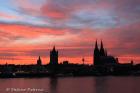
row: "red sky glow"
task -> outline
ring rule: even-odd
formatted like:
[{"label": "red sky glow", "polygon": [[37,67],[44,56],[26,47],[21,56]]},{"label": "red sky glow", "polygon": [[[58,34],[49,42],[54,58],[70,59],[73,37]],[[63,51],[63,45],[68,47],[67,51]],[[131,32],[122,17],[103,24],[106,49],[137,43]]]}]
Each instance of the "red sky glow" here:
[{"label": "red sky glow", "polygon": [[0,64],[5,64],[6,62],[10,64],[36,64],[36,60],[40,55],[44,64],[49,63],[49,52],[53,47],[55,45],[59,52],[59,63],[64,62],[62,61],[67,60],[71,63],[82,63],[82,59],[84,56],[86,64],[93,64],[93,53],[95,41],[97,39],[100,45],[100,41],[103,40],[104,45],[107,50],[109,54],[119,58],[120,63],[125,63],[129,62],[133,60],[135,64],[140,63],[140,42],[139,44],[140,36],[140,0],[104,0],[106,1],[98,0],[6,0],[0,3],[0,60]]}]

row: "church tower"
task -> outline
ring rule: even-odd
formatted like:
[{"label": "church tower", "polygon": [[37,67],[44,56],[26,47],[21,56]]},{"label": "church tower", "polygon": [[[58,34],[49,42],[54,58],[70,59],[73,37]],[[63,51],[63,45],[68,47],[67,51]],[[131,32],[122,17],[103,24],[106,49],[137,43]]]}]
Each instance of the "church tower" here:
[{"label": "church tower", "polygon": [[97,40],[96,40],[94,52],[94,56],[93,54],[94,58],[94,63],[93,61],[94,65],[98,65],[99,63],[100,56],[100,52],[98,46]]},{"label": "church tower", "polygon": [[37,61],[37,65],[40,65],[38,66],[42,65],[42,62],[40,56],[39,57]]},{"label": "church tower", "polygon": [[57,52],[54,45],[52,52],[51,50],[50,53],[50,64],[55,65],[59,64],[58,63],[58,50]]}]

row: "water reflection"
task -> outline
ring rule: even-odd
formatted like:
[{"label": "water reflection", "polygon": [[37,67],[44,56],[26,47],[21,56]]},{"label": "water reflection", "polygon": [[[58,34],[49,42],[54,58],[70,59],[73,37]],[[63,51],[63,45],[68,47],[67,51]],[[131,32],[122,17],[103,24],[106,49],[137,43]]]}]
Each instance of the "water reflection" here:
[{"label": "water reflection", "polygon": [[[60,77],[62,78],[30,78],[32,79],[24,78],[6,79],[0,79],[0,93],[12,93],[10,92],[6,92],[5,89],[8,88],[41,88],[45,89],[48,93],[140,93],[140,89],[139,87],[140,81],[140,77],[68,77],[64,78]],[[21,93],[32,93],[30,92],[18,92]],[[36,93],[43,93],[41,92],[33,92]],[[16,92],[11,92],[14,93],[18,93]]]},{"label": "water reflection", "polygon": [[108,90],[107,85],[108,87],[107,83],[107,81],[108,83],[107,78],[103,77],[95,77],[94,81],[95,83],[95,87],[94,85],[95,89],[95,93],[108,93],[107,88]]},{"label": "water reflection", "polygon": [[49,83],[50,87],[50,93],[57,93],[57,82],[58,82],[57,78],[52,77],[54,78],[50,78],[50,85]]}]

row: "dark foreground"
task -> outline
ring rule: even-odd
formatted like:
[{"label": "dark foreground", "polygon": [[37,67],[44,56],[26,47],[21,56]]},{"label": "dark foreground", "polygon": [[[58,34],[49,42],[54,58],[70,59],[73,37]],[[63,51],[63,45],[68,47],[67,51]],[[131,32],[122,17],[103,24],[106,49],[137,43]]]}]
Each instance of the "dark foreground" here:
[{"label": "dark foreground", "polygon": [[65,64],[51,65],[47,64],[49,65],[0,65],[0,78],[14,78],[37,77],[70,77],[92,76],[140,76],[140,65],[124,64],[115,64],[99,66],[88,65],[70,64]]},{"label": "dark foreground", "polygon": [[50,78],[22,78],[4,79],[0,79],[0,93],[140,93],[139,82],[140,84],[140,77],[130,77],[132,76],[126,77],[127,76],[121,77],[116,77],[108,76],[106,77],[68,77]]}]

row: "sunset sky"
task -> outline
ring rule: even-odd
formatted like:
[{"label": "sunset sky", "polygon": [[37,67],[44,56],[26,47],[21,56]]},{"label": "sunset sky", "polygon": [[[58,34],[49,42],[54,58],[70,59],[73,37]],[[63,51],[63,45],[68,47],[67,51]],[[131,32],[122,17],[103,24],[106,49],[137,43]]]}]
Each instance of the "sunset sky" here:
[{"label": "sunset sky", "polygon": [[108,50],[109,54],[119,58],[120,62],[123,63],[129,62],[133,59],[136,64],[140,62],[140,0],[0,0],[0,63],[3,64],[7,63],[12,64],[36,64],[36,60],[40,54],[44,65],[49,62],[49,52],[52,48],[55,45],[59,52],[59,62],[62,62],[64,60],[68,60],[72,63],[82,63],[82,57],[85,57],[85,64],[92,64],[92,58],[95,41],[97,39],[100,45],[101,38],[103,40],[105,48]]}]

